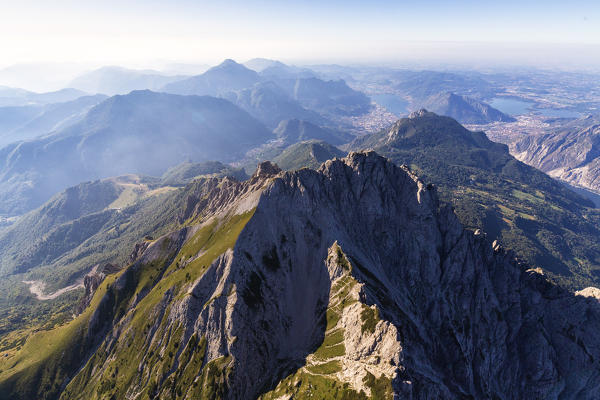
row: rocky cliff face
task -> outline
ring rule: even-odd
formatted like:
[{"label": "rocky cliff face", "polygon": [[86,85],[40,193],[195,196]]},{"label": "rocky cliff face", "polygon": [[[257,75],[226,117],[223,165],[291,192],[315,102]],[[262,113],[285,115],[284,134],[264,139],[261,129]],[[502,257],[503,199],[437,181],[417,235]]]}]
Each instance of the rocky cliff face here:
[{"label": "rocky cliff face", "polygon": [[[514,255],[488,242],[484,234],[465,231],[451,210],[439,205],[435,188],[422,182],[405,167],[399,167],[370,151],[325,162],[318,171],[281,172],[273,165],[264,163],[248,182],[217,180],[188,204],[186,219],[196,223],[152,242],[136,262],[110,281],[87,325],[87,331],[103,335],[103,341],[63,389],[61,399],[93,398],[225,398],[229,399],[370,398],[454,399],[473,398],[542,398],[546,399],[597,398],[600,394],[600,308],[596,299],[573,295],[549,283],[542,275],[515,261]],[[105,335],[100,327],[111,321]]]},{"label": "rocky cliff face", "polygon": [[554,132],[540,135],[528,136],[516,143],[513,149],[516,158],[546,172],[550,175],[574,185],[600,192],[600,116],[589,116],[569,123]]}]

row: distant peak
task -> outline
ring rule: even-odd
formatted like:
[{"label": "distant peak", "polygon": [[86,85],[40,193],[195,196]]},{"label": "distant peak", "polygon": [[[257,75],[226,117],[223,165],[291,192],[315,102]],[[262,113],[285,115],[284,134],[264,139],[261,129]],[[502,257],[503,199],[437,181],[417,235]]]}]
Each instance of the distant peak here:
[{"label": "distant peak", "polygon": [[222,66],[235,66],[240,65],[235,60],[231,59],[226,59],[219,65]]},{"label": "distant peak", "polygon": [[259,163],[253,177],[268,177],[273,176],[278,174],[282,171],[277,164],[273,163],[270,161],[266,161]]}]

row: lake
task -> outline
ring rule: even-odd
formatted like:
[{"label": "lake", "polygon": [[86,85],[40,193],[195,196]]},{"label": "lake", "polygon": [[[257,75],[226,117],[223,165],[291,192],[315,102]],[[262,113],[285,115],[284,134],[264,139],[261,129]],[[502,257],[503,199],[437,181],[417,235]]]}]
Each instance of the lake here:
[{"label": "lake", "polygon": [[378,104],[384,107],[389,111],[394,114],[398,116],[403,116],[409,114],[407,109],[409,102],[399,96],[392,94],[378,94],[376,95],[371,95],[372,100]]},{"label": "lake", "polygon": [[520,115],[529,113],[530,108],[534,103],[526,101],[505,97],[497,97],[492,100],[489,104],[493,107],[499,110],[504,113],[511,115]]}]

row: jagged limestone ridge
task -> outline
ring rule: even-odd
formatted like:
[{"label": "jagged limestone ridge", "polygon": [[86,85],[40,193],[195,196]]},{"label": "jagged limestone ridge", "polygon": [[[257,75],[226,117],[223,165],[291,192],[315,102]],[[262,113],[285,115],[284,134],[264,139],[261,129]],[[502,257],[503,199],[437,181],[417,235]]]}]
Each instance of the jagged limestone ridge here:
[{"label": "jagged limestone ridge", "polygon": [[[194,229],[188,228],[157,240],[142,257],[110,285],[101,299],[91,303],[95,310],[87,329],[104,339],[84,365],[64,390],[61,399],[140,398],[207,398],[252,399],[290,389],[287,379],[297,385],[310,379],[332,399],[351,393],[388,397],[393,393],[403,398],[593,398],[599,393],[600,316],[597,301],[563,291],[498,247],[494,248],[484,237],[464,230],[450,209],[440,208],[435,192],[404,167],[398,167],[369,151],[324,163],[320,169],[283,173],[268,164],[244,185],[221,181],[211,199],[198,199],[185,220],[202,222]],[[340,289],[352,293],[341,307]],[[343,374],[342,365],[354,371],[351,377]],[[343,328],[343,356],[340,334]]]}]

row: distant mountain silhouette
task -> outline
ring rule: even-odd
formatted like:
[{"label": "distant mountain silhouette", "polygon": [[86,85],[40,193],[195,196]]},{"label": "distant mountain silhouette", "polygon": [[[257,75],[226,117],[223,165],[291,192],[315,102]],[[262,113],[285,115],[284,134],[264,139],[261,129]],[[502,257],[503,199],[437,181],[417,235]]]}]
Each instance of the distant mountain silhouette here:
[{"label": "distant mountain silhouette", "polygon": [[255,58],[244,63],[245,66],[256,71],[265,79],[291,79],[304,78],[317,77],[317,74],[313,71],[307,68],[298,67],[285,64],[279,61],[260,58]]},{"label": "distant mountain silhouette", "polygon": [[69,88],[62,89],[57,91],[41,93],[37,93],[17,88],[12,88],[4,86],[0,86],[0,107],[9,106],[40,105],[61,102],[71,101],[87,94],[87,93],[77,89]]},{"label": "distant mountain silhouette", "polygon": [[347,143],[355,137],[349,134],[318,126],[306,121],[295,119],[281,121],[273,133],[287,144],[292,144],[298,142],[315,139],[336,145]]},{"label": "distant mountain silhouette", "polygon": [[[364,114],[370,110],[370,101],[369,97],[358,91],[351,89],[343,80],[331,81],[326,81],[313,77],[304,77],[302,70],[297,75],[294,68],[278,62],[263,61],[263,65],[269,65],[259,73],[229,59],[210,69],[203,74],[165,85],[162,90],[168,93],[187,95],[208,95],[232,98],[234,92],[253,89],[257,84],[272,81],[284,91],[291,99],[295,100],[303,107],[325,116],[347,116]],[[272,85],[256,86],[261,91],[269,90],[271,94],[275,93],[281,101],[281,93]],[[240,99],[242,104],[249,104],[253,101]],[[288,115],[287,118],[294,117],[308,119],[299,115]],[[250,92],[241,96],[249,96]]]},{"label": "distant mountain silhouette", "polygon": [[40,136],[45,135],[68,126],[82,119],[90,108],[107,98],[103,95],[96,95],[92,96],[83,96],[75,100],[45,105],[35,105],[15,107],[0,107],[0,147],[15,141],[28,140]]},{"label": "distant mountain silhouette", "polygon": [[370,98],[363,93],[352,89],[342,80],[335,80],[325,81],[314,77],[312,78],[288,79],[279,79],[275,82],[280,86],[294,99],[306,108],[317,111],[324,115],[346,116],[359,115],[369,112],[370,107]]},{"label": "distant mountain silhouette", "polygon": [[466,96],[458,95],[450,92],[446,92],[433,95],[425,100],[420,106],[438,114],[451,117],[462,123],[469,124],[484,124],[497,121],[504,122],[514,122],[515,118],[507,115],[487,104]]},{"label": "distant mountain silhouette", "polygon": [[293,99],[281,88],[273,82],[269,81],[256,84],[250,88],[245,89],[235,92],[231,92],[225,97],[264,123],[273,130],[282,120],[291,119],[301,119],[309,121],[316,124],[326,124],[330,123],[316,111],[308,110],[301,105],[298,101]]},{"label": "distant mountain silhouette", "polygon": [[0,149],[0,214],[19,214],[36,207],[60,190],[83,181],[128,173],[138,173],[159,176],[168,168],[184,160],[199,161],[215,160],[229,161],[274,137],[265,126],[227,100],[208,97],[182,96],[146,91],[135,91],[127,95],[111,97],[90,110],[83,120],[50,136],[27,142],[15,143]]},{"label": "distant mountain silhouette", "polygon": [[270,59],[262,58],[254,58],[243,63],[244,66],[255,71],[259,73],[266,69],[274,67],[287,67],[287,65],[279,61]]},{"label": "distant mountain silhouette", "polygon": [[71,81],[70,86],[83,90],[90,93],[100,93],[108,95],[125,94],[135,90],[147,89],[156,91],[168,83],[180,80],[184,78],[183,76],[167,76],[157,71],[149,70],[136,70],[113,66],[106,66],[84,74]]},{"label": "distant mountain silhouette", "polygon": [[257,72],[247,68],[231,59],[227,59],[219,65],[212,68],[202,74],[165,85],[162,90],[168,93],[184,95],[213,95],[211,96],[223,95],[229,92],[248,88],[262,80]]}]

